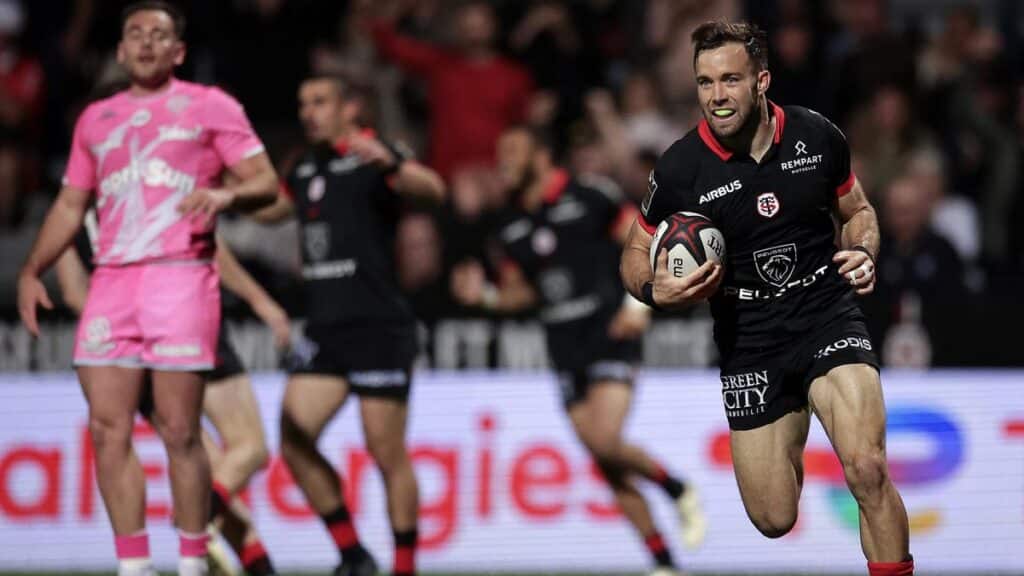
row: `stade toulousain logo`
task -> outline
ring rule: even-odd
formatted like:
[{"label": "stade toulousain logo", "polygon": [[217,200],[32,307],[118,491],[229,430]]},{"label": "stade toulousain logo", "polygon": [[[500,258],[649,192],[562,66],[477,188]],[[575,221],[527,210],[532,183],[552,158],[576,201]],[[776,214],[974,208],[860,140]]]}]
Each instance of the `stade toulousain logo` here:
[{"label": "stade toulousain logo", "polygon": [[773,192],[768,192],[758,196],[756,200],[758,213],[767,218],[772,218],[779,212],[780,208],[779,200]]}]

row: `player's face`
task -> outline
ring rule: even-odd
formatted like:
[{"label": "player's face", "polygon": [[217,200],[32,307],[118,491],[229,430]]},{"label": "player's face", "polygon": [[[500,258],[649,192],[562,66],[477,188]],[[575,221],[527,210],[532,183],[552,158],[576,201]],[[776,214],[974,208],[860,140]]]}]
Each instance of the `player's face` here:
[{"label": "player's face", "polygon": [[346,103],[336,84],[329,80],[323,79],[305,81],[300,87],[299,94],[299,114],[308,141],[313,143],[324,142],[332,142],[344,133],[348,125]]},{"label": "player's face", "polygon": [[141,10],[131,15],[125,22],[117,52],[118,62],[126,68],[134,83],[146,86],[158,86],[169,78],[175,67],[183,63],[185,55],[185,45],[176,35],[173,21],[168,14],[160,10]]},{"label": "player's face", "polygon": [[719,48],[703,51],[698,56],[695,67],[698,96],[703,114],[715,134],[723,138],[732,136],[739,132],[753,119],[758,119],[756,112],[761,98],[767,89],[771,77],[767,71],[757,72],[744,46],[739,43],[727,43]]},{"label": "player's face", "polygon": [[497,144],[497,159],[499,178],[504,189],[513,191],[522,190],[527,186],[532,175],[531,167],[533,158],[534,148],[531,136],[527,132],[520,130],[510,130],[501,136]]}]

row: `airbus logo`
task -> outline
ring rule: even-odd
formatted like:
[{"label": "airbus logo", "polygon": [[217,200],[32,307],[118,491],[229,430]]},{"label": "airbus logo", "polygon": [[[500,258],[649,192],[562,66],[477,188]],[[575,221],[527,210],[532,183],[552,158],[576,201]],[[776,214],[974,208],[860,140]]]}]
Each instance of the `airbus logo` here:
[{"label": "airbus logo", "polygon": [[706,193],[701,195],[699,202],[701,205],[723,197],[735,191],[742,189],[742,182],[738,179],[728,184],[719,187]]}]

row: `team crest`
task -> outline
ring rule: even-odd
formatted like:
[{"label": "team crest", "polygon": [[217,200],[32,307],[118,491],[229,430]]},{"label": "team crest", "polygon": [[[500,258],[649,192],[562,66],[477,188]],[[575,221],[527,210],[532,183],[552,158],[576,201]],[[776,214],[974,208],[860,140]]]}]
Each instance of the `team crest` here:
[{"label": "team crest", "polygon": [[539,255],[543,257],[551,255],[557,247],[557,238],[552,230],[546,227],[541,227],[536,229],[531,239],[531,244],[534,251]]},{"label": "team crest", "polygon": [[327,256],[330,246],[330,227],[325,223],[309,223],[303,229],[303,237],[307,254],[312,261],[321,261]]},{"label": "team crest", "polygon": [[797,258],[796,244],[791,243],[760,250],[754,252],[755,266],[760,277],[766,282],[780,288],[784,286],[790,279],[795,269]]},{"label": "team crest", "polygon": [[190,97],[184,94],[177,94],[170,97],[165,104],[166,108],[175,115],[180,115],[183,110],[187,108],[190,102]]},{"label": "team crest", "polygon": [[776,196],[773,192],[767,192],[759,195],[756,200],[758,213],[767,218],[772,218],[780,211],[780,203]]},{"label": "team crest", "polygon": [[307,192],[307,196],[310,202],[318,202],[325,196],[325,178],[319,175],[313,178],[312,178],[308,186]]}]

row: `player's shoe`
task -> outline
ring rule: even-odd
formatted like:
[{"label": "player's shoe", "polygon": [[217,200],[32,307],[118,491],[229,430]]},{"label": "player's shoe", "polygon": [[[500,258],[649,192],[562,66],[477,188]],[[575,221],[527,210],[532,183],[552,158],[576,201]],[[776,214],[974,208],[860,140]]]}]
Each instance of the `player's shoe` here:
[{"label": "player's shoe", "polygon": [[371,555],[367,552],[363,558],[356,562],[350,562],[344,561],[338,565],[333,574],[335,576],[376,576],[378,572],[377,564]]},{"label": "player's shoe", "polygon": [[677,512],[679,516],[679,535],[684,546],[690,549],[696,549],[704,542],[707,526],[706,518],[700,500],[699,492],[693,484],[687,483],[684,491],[675,501]]},{"label": "player's shoe", "polygon": [[207,576],[238,576],[233,563],[228,552],[219,537],[219,531],[212,524],[208,526],[209,539],[207,546],[207,555],[209,571]]}]

